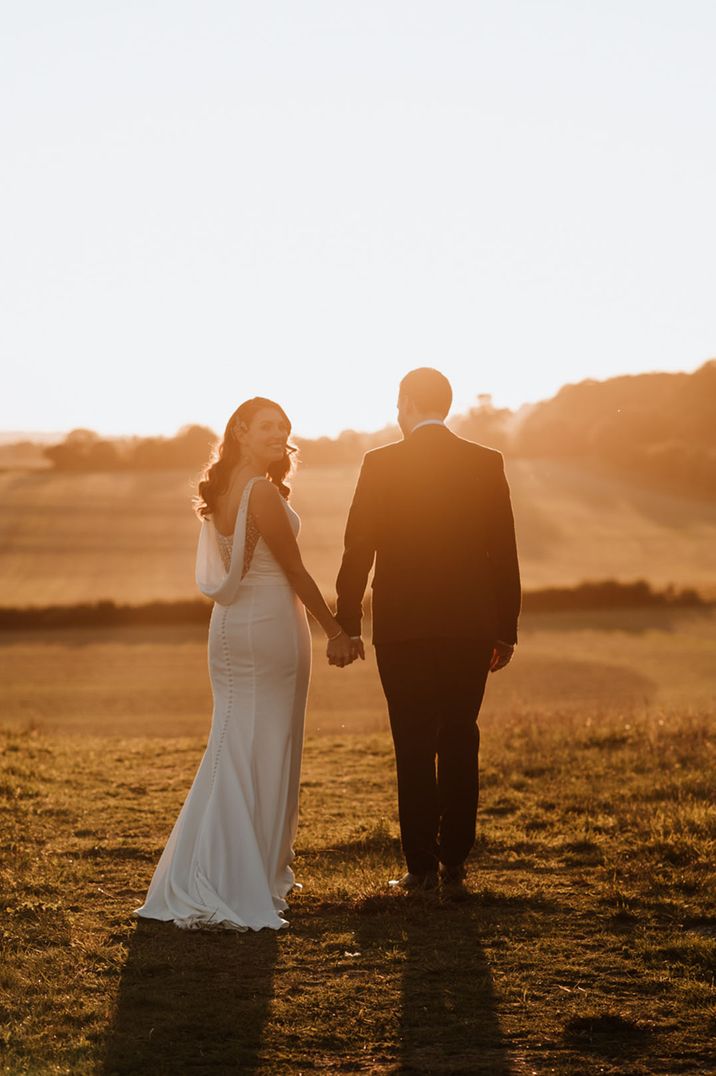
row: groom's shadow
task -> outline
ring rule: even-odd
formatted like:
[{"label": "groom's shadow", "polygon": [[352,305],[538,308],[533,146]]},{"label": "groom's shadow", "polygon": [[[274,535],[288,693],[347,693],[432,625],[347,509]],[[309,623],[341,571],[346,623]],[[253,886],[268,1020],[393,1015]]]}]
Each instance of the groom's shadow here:
[{"label": "groom's shadow", "polygon": [[262,1038],[273,994],[278,941],[275,931],[241,933],[184,931],[171,924],[139,919],[129,942],[127,959],[122,972],[116,1012],[100,1071],[105,1074],[149,1074],[215,1071],[253,1072],[259,1066]]},{"label": "groom's shadow", "polygon": [[484,1073],[493,1076],[508,1076],[513,1071],[508,1059],[507,1042],[499,1020],[491,970],[485,951],[478,904],[448,904],[426,894],[425,896],[368,899],[359,913],[357,936],[359,946],[365,954],[392,952],[400,958],[400,1008],[397,1027],[400,1072]]}]

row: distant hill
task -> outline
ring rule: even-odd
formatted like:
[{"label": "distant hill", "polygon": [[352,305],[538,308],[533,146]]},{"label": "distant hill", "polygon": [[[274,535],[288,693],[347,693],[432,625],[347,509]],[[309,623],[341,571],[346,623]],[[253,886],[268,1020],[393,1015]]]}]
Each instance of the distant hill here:
[{"label": "distant hill", "polygon": [[589,471],[608,474],[629,483],[692,498],[716,497],[716,360],[709,361],[693,373],[655,373],[620,376],[603,381],[589,380],[565,386],[553,397],[515,413],[494,408],[489,397],[480,397],[478,406],[451,421],[450,426],[461,435],[499,449],[509,457],[525,460],[548,459],[576,464]]},{"label": "distant hill", "polygon": [[518,426],[510,439],[510,454],[523,458],[544,458],[582,460],[601,467],[618,476],[690,496],[716,496],[716,360],[711,360],[693,373],[659,373],[617,377],[601,382],[589,380],[563,387],[554,397],[535,406]]},{"label": "distant hill", "polygon": [[[194,565],[199,523],[190,506],[195,487],[184,471],[59,472],[52,470],[0,473],[0,605],[59,605],[108,599],[135,604],[156,600],[188,600],[196,596]],[[716,598],[716,504],[639,487],[614,475],[588,470],[583,463],[564,460],[507,458],[507,472],[512,492],[524,588],[574,587],[585,580],[614,579],[624,583],[643,578],[655,587],[693,587],[706,597]],[[304,464],[293,479],[292,503],[302,519],[300,543],[305,562],[325,594],[332,594],[341,558],[346,517],[359,467],[359,462],[332,467]]]}]

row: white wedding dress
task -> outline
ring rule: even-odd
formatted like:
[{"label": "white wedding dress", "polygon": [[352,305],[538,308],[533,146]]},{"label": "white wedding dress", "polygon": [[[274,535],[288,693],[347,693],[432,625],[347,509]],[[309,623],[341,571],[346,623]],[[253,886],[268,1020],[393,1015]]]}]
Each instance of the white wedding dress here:
[{"label": "white wedding dress", "polygon": [[[209,518],[202,521],[196,559],[196,580],[201,591],[215,600],[209,625],[208,659],[214,704],[210,737],[191,787],[155,869],[144,904],[133,911],[136,916],[169,921],[184,929],[278,929],[289,925],[282,915],[288,906],[285,897],[294,885],[293,844],[297,828],[299,784],[305,712],[311,662],[311,639],[306,612],[282,570],[254,526],[248,511],[250,490],[258,479],[252,478],[244,489],[232,539],[221,535]],[[284,501],[294,533],[298,534],[300,519],[293,509]]]}]

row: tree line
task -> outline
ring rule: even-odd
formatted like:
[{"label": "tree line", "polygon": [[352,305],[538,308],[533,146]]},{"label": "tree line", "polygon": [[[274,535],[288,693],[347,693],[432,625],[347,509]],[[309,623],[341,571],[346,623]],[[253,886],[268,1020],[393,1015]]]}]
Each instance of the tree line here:
[{"label": "tree line", "polygon": [[[690,496],[713,496],[716,484],[716,359],[692,373],[628,375],[600,381],[589,380],[565,386],[552,398],[516,411],[495,407],[489,394],[479,395],[475,406],[451,419],[449,425],[459,435],[500,450],[509,458],[574,460],[624,478]],[[206,426],[186,425],[173,437],[103,438],[90,429],[73,429],[60,444],[45,447],[44,454],[58,470],[183,469],[196,472],[205,464],[218,436]],[[302,463],[312,466],[358,464],[366,451],[400,438],[398,427],[390,426],[371,434],[348,430],[336,438],[296,439]]]},{"label": "tree line", "polygon": [[[137,605],[119,604],[111,600],[41,607],[0,607],[0,630],[16,630],[134,626],[164,626],[174,624],[198,623],[207,624],[214,604],[206,598],[167,601],[157,600]],[[692,589],[678,589],[670,586],[661,591],[653,589],[647,581],[624,582],[607,580],[598,582],[585,582],[572,587],[550,587],[526,592],[523,597],[523,611],[539,613],[574,612],[596,610],[662,609],[711,609],[712,605]],[[369,595],[366,599],[366,614],[370,613]]]}]

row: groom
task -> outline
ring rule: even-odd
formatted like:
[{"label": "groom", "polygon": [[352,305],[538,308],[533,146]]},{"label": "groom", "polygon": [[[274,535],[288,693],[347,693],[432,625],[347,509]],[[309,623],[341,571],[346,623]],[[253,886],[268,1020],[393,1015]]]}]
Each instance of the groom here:
[{"label": "groom", "polygon": [[362,599],[374,557],[375,569],[372,585],[373,640],[381,682],[387,701],[396,757],[400,827],[407,874],[389,884],[406,890],[435,888],[440,877],[445,887],[461,895],[466,874],[465,861],[474,843],[478,794],[478,715],[488,675],[509,663],[516,643],[521,594],[512,509],[501,453],[454,435],[444,424],[452,402],[451,385],[439,371],[423,367],[409,372],[400,383],[397,418],[405,439],[365,454],[347,521],[344,554],[337,582],[337,619],[353,641],[349,659],[337,644],[329,644],[329,662],[340,666],[365,655],[361,637]]}]

